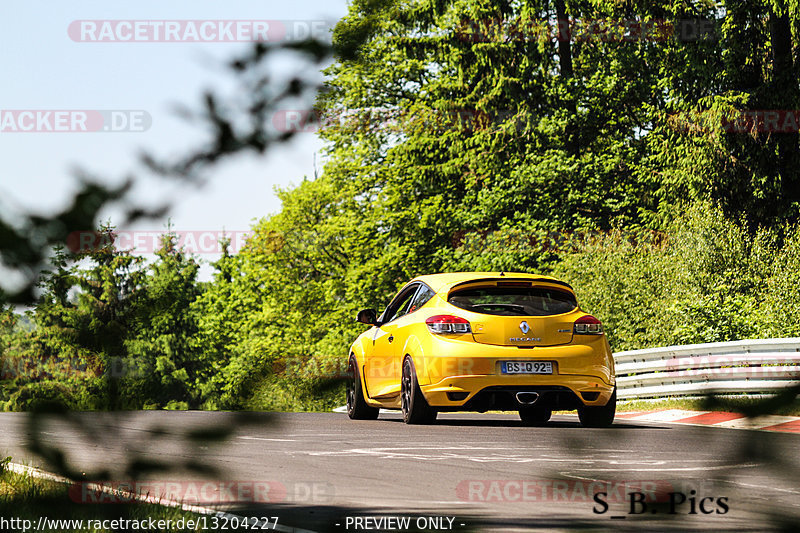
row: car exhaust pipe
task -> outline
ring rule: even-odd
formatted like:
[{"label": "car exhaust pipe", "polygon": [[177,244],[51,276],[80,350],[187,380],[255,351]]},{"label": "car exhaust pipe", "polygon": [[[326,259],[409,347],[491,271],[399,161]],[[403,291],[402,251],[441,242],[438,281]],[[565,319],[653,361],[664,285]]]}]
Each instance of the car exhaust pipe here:
[{"label": "car exhaust pipe", "polygon": [[525,405],[531,405],[535,403],[539,398],[539,393],[535,392],[516,392],[516,398],[519,403]]}]

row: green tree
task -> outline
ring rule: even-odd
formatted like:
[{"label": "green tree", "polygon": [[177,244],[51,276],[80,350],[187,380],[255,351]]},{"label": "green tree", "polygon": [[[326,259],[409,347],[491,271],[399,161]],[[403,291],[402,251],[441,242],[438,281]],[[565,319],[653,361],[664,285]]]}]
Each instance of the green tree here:
[{"label": "green tree", "polygon": [[150,267],[143,284],[143,295],[137,306],[134,331],[125,344],[127,352],[121,369],[125,390],[123,396],[128,403],[127,407],[140,408],[144,405],[154,407],[198,407],[200,399],[200,385],[208,378],[206,364],[196,338],[199,330],[198,318],[192,307],[200,292],[196,279],[199,266],[196,260],[178,246],[178,236],[170,231],[161,237],[160,247],[156,252],[157,259]]},{"label": "green tree", "polygon": [[113,228],[105,225],[95,235],[94,247],[74,254],[57,247],[51,260],[51,268],[42,274],[39,284],[41,295],[37,305],[31,314],[33,325],[32,331],[17,331],[24,339],[8,359],[16,370],[9,399],[9,408],[26,409],[41,401],[57,401],[73,408],[88,409],[120,408],[119,382],[112,371],[117,363],[126,359],[125,341],[134,331],[134,317],[140,299],[143,279],[142,259],[115,249]]}]

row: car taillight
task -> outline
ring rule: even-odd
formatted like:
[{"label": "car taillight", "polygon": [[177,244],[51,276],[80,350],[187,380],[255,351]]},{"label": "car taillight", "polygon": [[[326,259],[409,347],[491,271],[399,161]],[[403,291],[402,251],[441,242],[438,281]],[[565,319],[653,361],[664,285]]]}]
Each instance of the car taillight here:
[{"label": "car taillight", "polygon": [[596,317],[589,315],[585,315],[574,322],[574,334],[603,334],[603,328],[601,323]]},{"label": "car taillight", "polygon": [[457,316],[451,315],[434,315],[425,320],[429,330],[435,334],[455,334],[470,333],[471,329],[470,324],[467,320]]}]

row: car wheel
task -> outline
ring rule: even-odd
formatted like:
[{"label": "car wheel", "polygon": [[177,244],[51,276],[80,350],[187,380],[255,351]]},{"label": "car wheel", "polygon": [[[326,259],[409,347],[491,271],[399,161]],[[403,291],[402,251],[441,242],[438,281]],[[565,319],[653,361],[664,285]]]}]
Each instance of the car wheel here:
[{"label": "car wheel", "polygon": [[530,426],[541,426],[547,423],[550,419],[552,414],[552,410],[548,408],[532,406],[524,407],[519,410],[519,414],[523,424]]},{"label": "car wheel", "polygon": [[615,417],[616,403],[616,387],[609,401],[605,406],[580,406],[578,409],[579,420],[584,427],[598,428],[602,428],[611,426]]},{"label": "car wheel", "polygon": [[364,399],[363,392],[360,381],[360,374],[358,370],[358,366],[355,358],[351,356],[348,370],[349,378],[347,381],[347,390],[346,394],[347,400],[347,412],[350,419],[361,420],[374,420],[378,418],[379,413],[379,409],[368,405]]},{"label": "car wheel", "polygon": [[437,411],[428,404],[419,387],[414,367],[411,358],[406,358],[403,365],[401,384],[401,408],[405,424],[426,424],[434,422],[437,416]]}]

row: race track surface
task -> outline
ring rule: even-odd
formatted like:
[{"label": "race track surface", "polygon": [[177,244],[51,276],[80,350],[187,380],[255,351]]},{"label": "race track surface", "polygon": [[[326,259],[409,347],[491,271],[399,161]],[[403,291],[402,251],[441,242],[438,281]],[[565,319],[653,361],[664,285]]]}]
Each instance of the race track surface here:
[{"label": "race track surface", "polygon": [[[434,426],[406,426],[397,414],[382,414],[378,421],[352,421],[340,413],[288,413],[241,418],[237,413],[148,411],[128,413],[85,413],[40,417],[32,427],[29,414],[0,413],[0,452],[22,462],[51,470],[55,468],[30,450],[31,443],[62,449],[71,465],[88,474],[104,468],[103,478],[112,481],[129,479],[152,461],[174,468],[146,473],[149,479],[174,484],[178,497],[195,497],[191,490],[204,480],[227,480],[235,487],[268,486],[268,492],[234,502],[204,495],[199,502],[254,516],[279,516],[280,525],[315,531],[414,531],[418,524],[432,530],[466,531],[599,530],[715,530],[760,531],[796,526],[800,510],[800,435],[619,420],[609,429],[582,429],[573,415],[556,416],[545,428],[523,427],[515,415],[443,414]],[[230,427],[234,433],[219,443],[185,437],[219,427]],[[631,514],[631,493],[644,494],[646,508],[636,503]],[[388,517],[408,518],[408,529],[401,522],[379,521]],[[605,492],[606,509],[594,498],[596,492]],[[216,470],[204,474],[197,467]]]}]

